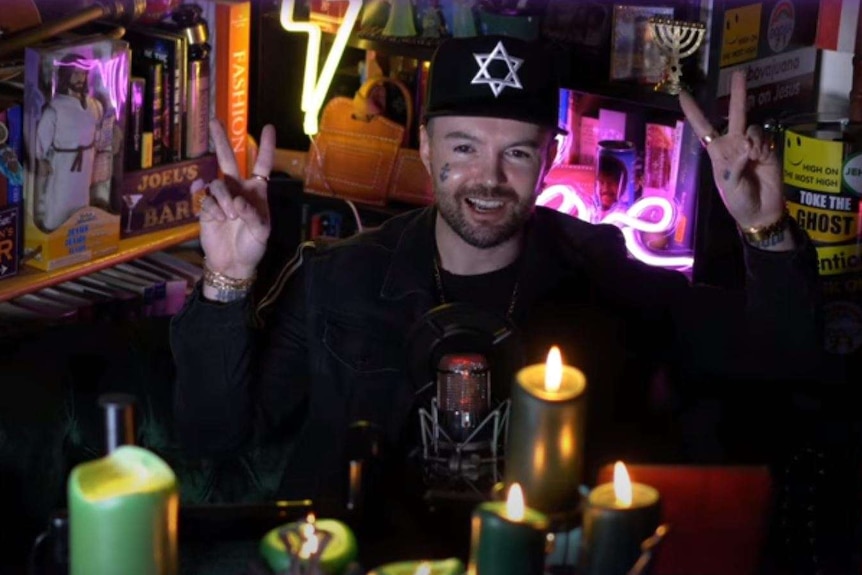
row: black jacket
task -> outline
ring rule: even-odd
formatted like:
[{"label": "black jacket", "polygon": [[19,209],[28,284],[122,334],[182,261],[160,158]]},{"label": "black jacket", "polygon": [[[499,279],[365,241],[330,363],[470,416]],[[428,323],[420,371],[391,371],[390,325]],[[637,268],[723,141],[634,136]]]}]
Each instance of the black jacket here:
[{"label": "black jacket", "polygon": [[[266,328],[252,329],[250,301],[222,305],[204,301],[197,292],[172,322],[171,343],[177,366],[176,422],[185,447],[199,455],[229,453],[252,441],[293,441],[292,453],[285,466],[279,497],[314,497],[342,485],[346,428],[359,419],[379,424],[394,445],[419,424],[412,419],[417,402],[416,353],[410,346],[425,313],[438,305],[433,276],[435,208],[424,208],[393,218],[380,227],[326,247],[301,249],[262,305]],[[633,461],[679,459],[678,414],[692,398],[728,389],[741,390],[803,378],[814,370],[819,354],[816,254],[808,239],[797,231],[800,249],[782,254],[746,248],[747,285],[744,294],[691,285],[683,275],[629,260],[618,228],[588,224],[540,206],[529,225],[521,269],[520,295],[513,315],[518,353],[504,352],[513,364],[543,362],[550,344],[561,345],[565,362],[582,368],[588,380],[587,483],[598,465],[619,457]]]}]

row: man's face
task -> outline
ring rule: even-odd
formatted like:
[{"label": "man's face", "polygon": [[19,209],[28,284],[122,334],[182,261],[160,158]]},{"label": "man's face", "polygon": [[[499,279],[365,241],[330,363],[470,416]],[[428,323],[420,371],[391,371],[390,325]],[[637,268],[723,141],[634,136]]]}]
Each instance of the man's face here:
[{"label": "man's face", "polygon": [[86,86],[87,72],[78,68],[73,68],[70,78],[70,90],[75,93],[80,94],[84,92]]},{"label": "man's face", "polygon": [[602,209],[607,210],[611,208],[617,201],[619,196],[621,179],[618,175],[599,172],[597,175],[597,197]]},{"label": "man's face", "polygon": [[432,119],[421,131],[420,154],[431,175],[438,210],[444,221],[469,245],[480,248],[495,247],[514,237],[521,229],[531,213],[539,186],[546,172],[554,141],[551,129],[519,121],[495,118],[445,116]]}]

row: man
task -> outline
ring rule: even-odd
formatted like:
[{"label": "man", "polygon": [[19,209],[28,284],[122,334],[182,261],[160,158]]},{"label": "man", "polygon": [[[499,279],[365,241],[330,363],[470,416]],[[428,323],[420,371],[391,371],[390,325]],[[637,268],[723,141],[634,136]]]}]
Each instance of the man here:
[{"label": "man", "polygon": [[103,118],[103,107],[98,100],[89,95],[89,67],[85,57],[71,52],[58,61],[56,93],[42,112],[37,125],[36,159],[37,193],[34,208],[35,222],[46,232],[50,232],[62,225],[76,210],[89,205],[94,163],[96,138]]},{"label": "man", "polygon": [[[533,204],[554,154],[559,94],[551,57],[540,46],[509,38],[484,36],[449,40],[441,45],[433,59],[419,152],[433,179],[436,205],[392,218],[381,227],[326,247],[301,249],[257,308],[266,308],[267,327],[256,335],[249,327],[249,293],[270,232],[266,193],[274,146],[273,128],[264,127],[253,177],[242,182],[222,128],[213,124],[213,136],[225,181],[212,181],[201,211],[201,243],[207,259],[205,279],[172,324],[172,344],[177,366],[177,427],[187,447],[195,454],[237,453],[244,445],[268,439],[292,443],[277,495],[336,499],[345,492],[347,430],[354,421],[371,421],[382,429],[389,445],[400,445],[419,426],[412,413],[422,399],[422,382],[411,377],[411,338],[441,303],[460,302],[516,325],[527,362],[543,361],[551,343],[561,345],[565,362],[581,367],[588,379],[587,470],[613,459],[667,457],[665,433],[677,423],[649,403],[662,393],[687,397],[697,386],[720,385],[731,375],[738,384],[786,378],[803,373],[816,360],[815,261],[810,243],[785,215],[780,171],[774,154],[758,129],[745,127],[745,78],[734,76],[728,133],[719,137],[689,95],[681,95],[681,106],[710,156],[721,197],[745,235],[749,282],[745,298],[691,288],[682,275],[629,261],[618,228],[588,224]],[[496,387],[505,391],[509,381],[496,381]]]},{"label": "man", "polygon": [[628,174],[625,165],[617,158],[607,155],[603,155],[598,160],[598,167],[596,177],[596,205],[602,217],[615,206],[620,198],[627,183]]}]

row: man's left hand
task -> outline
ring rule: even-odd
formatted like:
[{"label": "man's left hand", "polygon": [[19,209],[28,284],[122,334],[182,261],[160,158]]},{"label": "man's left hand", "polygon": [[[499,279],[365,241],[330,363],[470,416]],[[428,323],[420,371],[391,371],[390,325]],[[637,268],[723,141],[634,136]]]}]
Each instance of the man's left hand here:
[{"label": "man's left hand", "polygon": [[[758,125],[748,126],[746,122],[746,86],[744,72],[735,72],[732,77],[729,111],[729,120],[727,132],[720,136],[705,116],[692,96],[685,92],[679,93],[680,105],[695,134],[702,142],[711,160],[715,183],[725,206],[741,230],[766,228],[784,219],[785,204],[781,168],[771,139],[765,137],[762,128]],[[763,248],[777,251],[793,249],[795,245],[792,235],[786,228],[774,236],[772,241],[754,244]]]}]

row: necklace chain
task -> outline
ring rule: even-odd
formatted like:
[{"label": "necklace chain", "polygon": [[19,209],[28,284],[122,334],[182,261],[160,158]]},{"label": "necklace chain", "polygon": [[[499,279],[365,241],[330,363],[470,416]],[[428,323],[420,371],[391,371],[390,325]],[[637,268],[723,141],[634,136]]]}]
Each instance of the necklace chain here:
[{"label": "necklace chain", "polygon": [[[446,300],[438,258],[434,256],[433,261],[433,267],[435,283],[440,304],[446,304]],[[506,314],[506,318],[510,320],[512,319],[518,296],[519,288],[519,280],[516,279]]]}]

